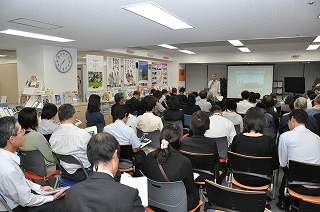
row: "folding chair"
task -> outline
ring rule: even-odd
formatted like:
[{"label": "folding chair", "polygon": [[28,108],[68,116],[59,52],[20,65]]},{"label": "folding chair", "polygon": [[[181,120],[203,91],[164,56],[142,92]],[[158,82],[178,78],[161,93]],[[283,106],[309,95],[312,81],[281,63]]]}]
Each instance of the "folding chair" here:
[{"label": "folding chair", "polygon": [[207,209],[212,209],[226,211],[231,212],[244,211],[248,212],[253,211],[258,212],[269,211],[265,209],[265,205],[267,197],[266,192],[260,191],[248,191],[230,188],[223,186],[208,180],[205,180],[208,197],[208,203],[205,203],[204,207],[204,211],[207,211]]},{"label": "folding chair", "polygon": [[212,138],[216,143],[220,159],[219,158],[221,168],[219,169],[222,171],[221,175],[219,179],[219,183],[221,183],[223,178],[226,176],[228,170],[228,166],[227,162],[228,156],[227,151],[228,153],[228,143],[227,136],[223,136],[225,137]]},{"label": "folding chair", "polygon": [[[152,212],[156,211],[148,207],[151,206],[170,212],[187,211],[187,196],[185,187],[183,182],[182,181],[170,182],[160,182],[154,181],[148,178],[148,204],[149,206],[145,208],[147,212]],[[198,208],[204,203],[200,200],[198,205],[197,206],[197,207],[190,211],[194,211]]]},{"label": "folding chair", "polygon": [[234,126],[236,133],[236,134],[240,134],[241,133],[240,130],[240,124],[238,124],[234,125]]},{"label": "folding chair", "polygon": [[276,134],[275,129],[274,127],[270,127],[268,128],[264,128],[263,130],[263,134],[266,135],[270,136],[275,139],[276,138]]},{"label": "folding chair", "polygon": [[160,143],[159,139],[160,135],[160,130],[156,130],[152,132],[144,132],[137,128],[137,135],[139,138],[143,136],[144,133],[146,135],[144,136],[152,141],[151,143],[147,145],[147,147],[151,147],[155,149],[159,147],[160,147]]},{"label": "folding chair", "polygon": [[53,187],[55,188],[57,185],[59,177],[60,171],[60,170],[53,171],[48,173],[46,168],[46,164],[45,163],[44,158],[41,152],[37,150],[28,151],[24,151],[20,150],[22,168],[26,177],[34,181],[37,180],[44,180],[47,184],[51,186],[48,179],[51,177],[55,177],[56,179],[55,183]]},{"label": "folding chair", "polygon": [[120,145],[120,155],[118,168],[121,173],[126,172],[135,172],[135,163],[132,150],[132,145],[130,144],[126,144],[128,145]]},{"label": "folding chair", "polygon": [[301,200],[299,206],[299,212],[311,212],[320,211],[320,202],[314,202],[305,200]]},{"label": "folding chair", "polygon": [[[60,161],[71,164],[75,164],[80,165],[80,166],[84,172],[87,178],[88,176],[88,174],[81,161],[76,155],[64,155],[56,153],[53,152],[53,156],[54,156],[60,168],[60,170],[63,170],[63,168],[60,163]],[[73,181],[63,177],[58,180],[59,184],[66,186],[72,186],[76,184],[77,183]]]},{"label": "folding chair", "polygon": [[163,118],[162,123],[163,121],[163,126],[166,126],[171,124],[175,124],[179,126],[181,130],[181,135],[183,135],[183,124],[181,120],[173,121],[164,120]]},{"label": "folding chair", "polygon": [[190,128],[190,124],[191,118],[192,115],[190,115],[184,114],[184,124],[183,122],[184,127],[189,128]]},{"label": "folding chair", "polygon": [[0,195],[0,210],[1,212],[4,211],[4,212],[6,211],[8,212],[12,212],[12,209],[9,207],[5,198],[1,193]]}]

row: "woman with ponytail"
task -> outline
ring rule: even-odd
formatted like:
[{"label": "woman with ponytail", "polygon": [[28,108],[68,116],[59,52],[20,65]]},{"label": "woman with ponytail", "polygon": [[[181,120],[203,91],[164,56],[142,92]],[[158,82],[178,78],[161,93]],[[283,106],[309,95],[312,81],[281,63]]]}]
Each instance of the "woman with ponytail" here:
[{"label": "woman with ponytail", "polygon": [[146,175],[149,179],[160,182],[166,182],[183,181],[184,185],[185,185],[187,194],[188,210],[190,210],[196,207],[199,201],[199,193],[197,189],[194,184],[193,172],[192,165],[189,159],[180,154],[179,151],[181,143],[180,141],[181,137],[181,130],[179,126],[174,124],[172,124],[164,127],[161,132],[160,137],[160,147],[147,155],[147,164],[146,162],[147,171]]}]

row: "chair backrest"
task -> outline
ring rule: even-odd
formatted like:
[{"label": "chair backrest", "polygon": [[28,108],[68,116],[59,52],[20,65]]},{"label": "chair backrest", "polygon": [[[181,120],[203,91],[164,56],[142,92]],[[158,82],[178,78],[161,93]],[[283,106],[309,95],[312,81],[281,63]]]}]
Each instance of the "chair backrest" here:
[{"label": "chair backrest", "polygon": [[22,169],[26,170],[40,176],[46,176],[47,174],[46,166],[45,163],[44,158],[41,152],[37,150],[28,151],[24,151],[20,150],[21,157]]},{"label": "chair backrest", "polygon": [[57,161],[57,163],[62,171],[64,169],[60,166],[60,162],[58,161],[63,161],[63,162],[71,164],[75,164],[80,165],[84,172],[87,178],[88,176],[88,174],[83,165],[80,159],[75,155],[64,155],[56,153],[53,152],[53,155]]},{"label": "chair backrest", "polygon": [[49,141],[51,137],[52,134],[45,134],[47,135],[43,135],[46,139],[49,144],[50,144]]},{"label": "chair backrest", "polygon": [[126,144],[124,145],[120,145],[120,158],[123,159],[127,159],[132,161],[133,159],[132,145],[130,144]]},{"label": "chair backrest", "polygon": [[184,121],[183,125],[189,128],[190,127],[191,115],[184,114]]},{"label": "chair backrest", "polygon": [[11,208],[9,207],[4,196],[1,194],[0,195],[0,211],[5,211],[12,212]]},{"label": "chair backrest", "polygon": [[182,136],[183,134],[183,124],[181,120],[173,121],[164,120],[163,118],[162,123],[163,121],[163,126],[166,126],[171,124],[175,124],[179,126],[181,130],[182,135],[181,133]]},{"label": "chair backrest", "polygon": [[309,185],[320,186],[320,166],[319,164],[315,164],[290,160],[289,163],[289,179],[288,183],[291,184],[296,184]]},{"label": "chair backrest", "polygon": [[206,182],[205,184],[207,192],[210,208],[226,211],[247,211],[262,212],[264,211],[267,198],[266,192],[256,191],[248,191],[230,188],[217,184],[211,181],[205,180]]},{"label": "chair backrest", "polygon": [[182,181],[170,182],[157,182],[150,179],[148,179],[148,204],[149,206],[153,206],[164,210],[170,212],[178,212],[176,211],[186,212],[187,210],[187,199],[186,190],[183,182]]},{"label": "chair backrest", "polygon": [[264,128],[263,130],[263,134],[265,135],[272,136],[270,137],[274,138],[276,137],[275,128],[273,127],[267,127],[269,128]]},{"label": "chair backrest", "polygon": [[234,125],[234,126],[236,133],[236,134],[240,134],[240,124],[238,124]]},{"label": "chair backrest", "polygon": [[320,211],[320,203],[318,202],[314,202],[303,200],[301,200],[299,206],[299,212],[311,212]]},{"label": "chair backrest", "polygon": [[228,153],[227,155],[228,149],[228,141],[226,135],[225,137],[213,138],[212,138],[216,143],[220,159],[221,158],[226,158],[224,159],[228,158]]},{"label": "chair backrest", "polygon": [[271,180],[272,170],[272,157],[262,157],[248,156],[239,154],[229,151],[228,152],[228,161],[230,168],[230,170],[234,173],[242,174],[263,178],[269,180]]},{"label": "chair backrest", "polygon": [[160,143],[159,139],[160,135],[160,130],[156,130],[152,132],[144,132],[137,128],[137,135],[139,138],[143,136],[143,134],[145,134],[145,138],[147,138],[153,141],[151,143],[146,146],[150,147],[155,148],[155,149],[159,147],[160,147]]}]

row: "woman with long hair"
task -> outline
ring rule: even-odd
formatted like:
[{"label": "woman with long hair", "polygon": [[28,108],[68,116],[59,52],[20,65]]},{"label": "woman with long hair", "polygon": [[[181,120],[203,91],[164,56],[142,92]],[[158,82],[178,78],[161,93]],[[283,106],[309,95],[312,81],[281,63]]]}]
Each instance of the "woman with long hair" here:
[{"label": "woman with long hair", "polygon": [[[161,147],[152,152],[147,155],[146,164],[147,169],[146,176],[154,181],[165,182],[183,181],[187,193],[188,211],[196,207],[199,201],[199,194],[197,189],[194,184],[192,164],[191,164],[190,160],[185,157],[179,153],[180,146],[181,132],[180,126],[174,124],[165,126],[161,132],[160,137]],[[162,173],[161,168],[163,171]]]},{"label": "woman with long hair", "polygon": [[100,96],[95,94],[91,94],[89,98],[89,100],[87,110],[85,114],[88,128],[89,127],[92,126],[103,125],[103,127],[105,126],[105,122],[103,114],[99,111],[101,111],[101,100]]}]

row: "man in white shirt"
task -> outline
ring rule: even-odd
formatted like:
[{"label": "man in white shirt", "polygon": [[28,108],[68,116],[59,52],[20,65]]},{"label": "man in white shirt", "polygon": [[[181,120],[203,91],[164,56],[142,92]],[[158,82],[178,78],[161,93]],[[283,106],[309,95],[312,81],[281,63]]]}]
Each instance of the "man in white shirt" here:
[{"label": "man in white shirt", "polygon": [[225,137],[226,135],[228,142],[228,147],[231,144],[233,139],[236,134],[235,128],[232,122],[226,118],[224,118],[221,114],[221,108],[217,105],[213,105],[211,109],[210,110],[211,116],[209,117],[210,121],[210,125],[209,129],[205,132],[204,136],[207,137],[214,138]]},{"label": "man in white shirt", "polygon": [[[83,129],[81,129],[74,125],[76,121],[76,112],[74,106],[70,104],[64,104],[59,107],[58,111],[58,115],[61,123],[58,129],[54,132],[50,138],[49,142],[51,145],[52,151],[59,154],[68,155],[73,154],[77,156],[81,161],[85,168],[89,168],[90,164],[87,158],[87,145],[91,136],[88,132]],[[80,165],[72,164],[68,164],[61,161],[60,164],[65,170],[61,170],[64,177],[76,182],[82,181],[86,179],[86,176],[82,169]]]},{"label": "man in white shirt", "polygon": [[0,118],[0,193],[3,195],[9,206],[14,212],[35,211],[45,211],[52,212],[61,210],[64,211],[64,200],[59,198],[64,197],[66,189],[64,189],[53,195],[46,196],[34,194],[34,192],[48,191],[54,189],[49,186],[41,186],[26,179],[20,167],[20,157],[16,155],[16,150],[24,144],[24,129],[22,129],[20,125],[14,117],[7,116]]},{"label": "man in white shirt", "polygon": [[238,102],[237,105],[237,113],[240,113],[238,114],[244,115],[248,109],[255,106],[255,105],[251,103],[248,101],[249,97],[249,93],[246,89],[245,91],[241,92],[241,96],[243,100]]},{"label": "man in white shirt", "polygon": [[202,111],[206,112],[210,112],[210,110],[211,106],[212,106],[210,102],[208,102],[206,98],[207,96],[207,92],[205,90],[201,90],[199,93],[200,98],[201,97],[200,101],[199,101],[194,104],[199,105],[199,107],[200,107]]},{"label": "man in white shirt", "polygon": [[217,76],[216,74],[212,74],[212,81],[211,79],[208,83],[208,88],[210,93],[211,92],[215,98],[216,100],[216,95],[220,95],[220,81],[217,81]]},{"label": "man in white shirt", "polygon": [[[282,183],[279,189],[279,201],[276,205],[281,209],[285,208],[286,206],[284,191],[286,179],[288,178],[288,168],[289,160],[293,160],[311,163],[320,164],[320,137],[305,127],[308,121],[308,115],[306,111],[302,109],[295,109],[290,112],[288,119],[288,125],[290,130],[280,135],[279,142],[278,150],[280,166],[283,167],[285,173],[283,177]],[[305,187],[302,185],[295,186],[290,188],[301,194],[316,196],[320,196],[320,188],[312,188],[312,189]]]}]

